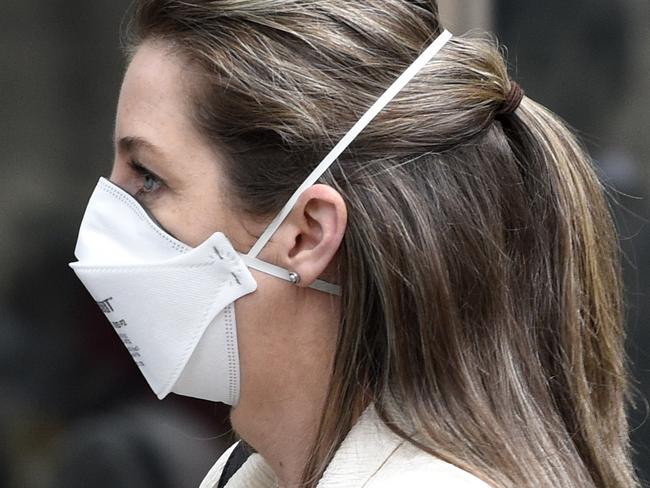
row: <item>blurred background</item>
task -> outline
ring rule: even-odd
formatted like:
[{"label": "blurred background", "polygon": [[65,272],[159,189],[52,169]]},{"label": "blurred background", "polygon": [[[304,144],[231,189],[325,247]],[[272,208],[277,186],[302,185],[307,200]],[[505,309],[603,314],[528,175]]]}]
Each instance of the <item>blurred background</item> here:
[{"label": "blurred background", "polygon": [[[66,264],[71,261],[78,226],[88,198],[99,175],[108,173],[112,159],[111,137],[115,105],[124,67],[120,49],[120,35],[129,0],[3,0],[0,4],[0,437],[0,487],[14,488],[105,487],[195,487],[231,439],[225,407],[172,395],[163,402],[156,401],[130,356]],[[650,430],[646,398],[650,389],[650,229],[648,224],[650,187],[650,76],[650,2],[643,0],[442,0],[440,4],[449,29],[458,34],[473,28],[492,29],[507,48],[512,75],[531,96],[561,115],[579,132],[591,151],[604,181],[616,192],[612,203],[624,253],[630,360],[635,378],[637,408],[630,413],[637,466],[644,479],[650,478]]]}]

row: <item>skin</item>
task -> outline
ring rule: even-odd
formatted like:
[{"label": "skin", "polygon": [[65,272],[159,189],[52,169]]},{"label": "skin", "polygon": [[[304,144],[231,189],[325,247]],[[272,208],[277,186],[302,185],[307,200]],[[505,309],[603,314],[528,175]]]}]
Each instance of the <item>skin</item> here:
[{"label": "skin", "polygon": [[[237,328],[241,366],[241,395],[239,404],[230,411],[233,428],[264,457],[276,474],[281,487],[297,486],[325,399],[337,335],[340,299],[306,287],[319,277],[330,280],[331,270],[346,227],[346,206],[340,194],[327,185],[314,185],[303,193],[292,212],[261,253],[259,258],[298,273],[302,279],[298,286],[251,269],[258,284],[258,290],[236,301]],[[194,87],[191,67],[159,42],[147,41],[138,48],[126,72],[118,103],[115,131],[115,156],[111,180],[137,197],[167,231],[190,246],[197,246],[215,232],[223,232],[239,252],[247,252],[268,223],[241,214],[231,205],[228,184],[222,171],[223,158],[217,148],[208,143],[190,122],[189,95]],[[135,169],[135,162],[146,169]]]}]

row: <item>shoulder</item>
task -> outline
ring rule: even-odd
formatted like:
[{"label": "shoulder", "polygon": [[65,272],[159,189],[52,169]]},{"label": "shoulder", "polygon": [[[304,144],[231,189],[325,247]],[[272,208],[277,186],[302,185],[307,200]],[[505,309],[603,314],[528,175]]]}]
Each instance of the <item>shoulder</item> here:
[{"label": "shoulder", "polygon": [[397,486],[398,483],[409,488],[421,488],[435,486],[439,486],[447,488],[489,488],[489,485],[472,474],[458,467],[433,456],[408,442],[404,441],[391,455],[371,479],[366,488],[385,488]]},{"label": "shoulder", "polygon": [[204,479],[199,488],[216,488],[224,468],[233,450],[236,448],[240,441],[238,441],[228,448],[219,458],[210,470]]},{"label": "shoulder", "polygon": [[395,433],[385,424],[372,404],[363,413],[339,447],[318,486],[322,488],[362,487],[367,488],[393,488],[397,486],[412,488],[429,488],[433,487],[450,488],[490,488],[487,484],[471,473],[431,455]]}]

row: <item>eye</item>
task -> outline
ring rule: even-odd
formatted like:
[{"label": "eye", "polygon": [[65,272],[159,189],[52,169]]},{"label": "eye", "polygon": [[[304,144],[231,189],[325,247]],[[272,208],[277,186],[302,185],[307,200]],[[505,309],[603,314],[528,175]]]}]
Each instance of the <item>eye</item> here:
[{"label": "eye", "polygon": [[143,179],[143,182],[141,190],[143,192],[152,192],[156,190],[160,185],[160,181],[152,174],[147,173],[142,175]]},{"label": "eye", "polygon": [[139,197],[156,192],[163,185],[163,181],[154,173],[149,170],[137,161],[133,160],[129,162],[129,164],[139,176],[139,182],[138,189],[135,196]]}]

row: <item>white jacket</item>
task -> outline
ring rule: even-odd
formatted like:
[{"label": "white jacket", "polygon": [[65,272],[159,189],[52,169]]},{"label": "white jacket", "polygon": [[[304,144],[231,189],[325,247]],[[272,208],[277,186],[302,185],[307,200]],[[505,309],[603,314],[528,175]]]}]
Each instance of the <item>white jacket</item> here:
[{"label": "white jacket", "polygon": [[[488,488],[487,484],[471,474],[455,466],[430,455],[394,434],[379,418],[372,404],[364,412],[350,431],[337,451],[318,484],[318,488],[393,488],[397,486],[406,488]],[[276,476],[260,454],[253,453],[228,482],[225,488],[274,488],[278,486]],[[223,469],[230,454],[237,444],[233,444],[219,459],[201,484],[199,488],[216,488]]]}]

